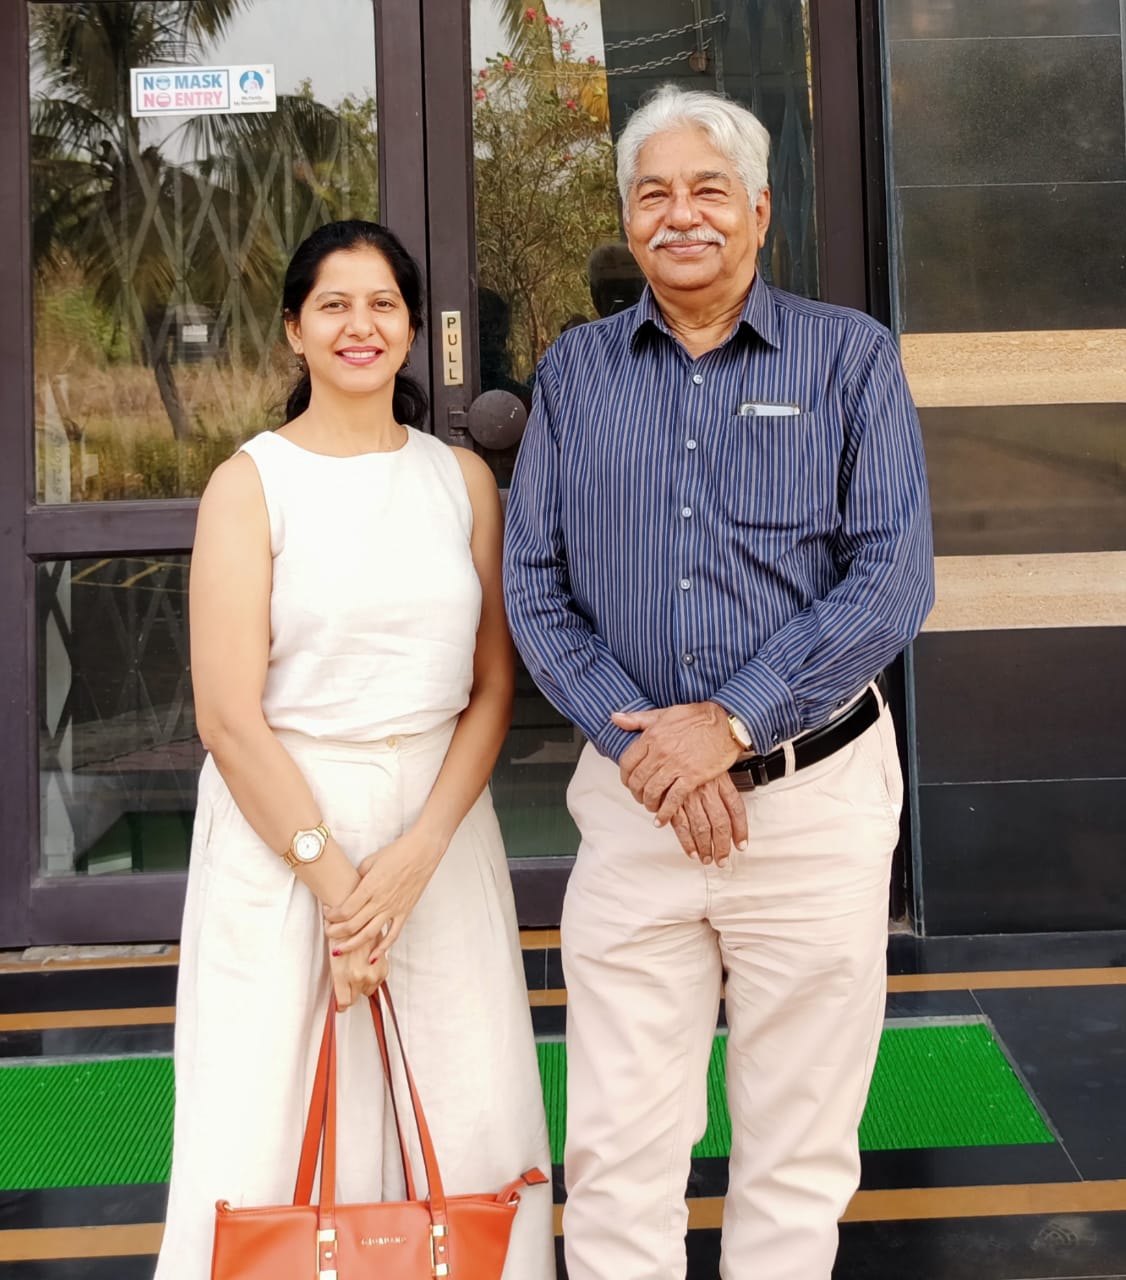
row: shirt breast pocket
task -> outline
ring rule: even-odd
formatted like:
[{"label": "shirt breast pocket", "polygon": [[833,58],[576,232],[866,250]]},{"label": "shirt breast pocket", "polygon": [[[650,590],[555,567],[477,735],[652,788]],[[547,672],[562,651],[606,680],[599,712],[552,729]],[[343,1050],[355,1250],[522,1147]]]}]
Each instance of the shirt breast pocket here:
[{"label": "shirt breast pocket", "polygon": [[791,544],[807,537],[828,536],[839,523],[838,492],[839,444],[834,448],[817,414],[804,413],[785,417],[733,417],[725,434],[725,445],[717,461],[719,486],[725,515],[737,525]]}]

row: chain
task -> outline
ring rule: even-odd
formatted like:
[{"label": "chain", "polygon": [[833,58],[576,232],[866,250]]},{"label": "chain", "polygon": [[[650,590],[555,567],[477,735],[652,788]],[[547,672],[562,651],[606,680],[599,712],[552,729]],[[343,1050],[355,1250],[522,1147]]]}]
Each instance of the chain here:
[{"label": "chain", "polygon": [[[606,75],[615,76],[641,73],[684,62],[700,51],[696,48],[682,50],[678,53],[644,63],[621,67],[606,69]],[[704,42],[704,53],[710,49],[710,42]]]},{"label": "chain", "polygon": [[[659,33],[641,36],[616,42],[605,43],[604,50],[608,53],[637,47],[693,32],[701,32],[706,28],[725,22],[727,15],[723,13],[677,28],[670,29]],[[664,59],[635,69],[651,69],[664,65],[669,65],[670,59]],[[687,54],[686,53],[670,60],[674,61]]]}]

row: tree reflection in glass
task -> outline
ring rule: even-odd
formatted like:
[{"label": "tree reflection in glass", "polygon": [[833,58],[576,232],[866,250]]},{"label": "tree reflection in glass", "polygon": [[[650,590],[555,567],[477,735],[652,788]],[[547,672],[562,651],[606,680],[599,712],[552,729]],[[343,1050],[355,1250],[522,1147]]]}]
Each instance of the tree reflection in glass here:
[{"label": "tree reflection in glass", "polygon": [[[326,104],[306,80],[279,94],[275,113],[137,119],[130,114],[129,79],[132,68],[209,64],[221,42],[237,44],[240,23],[257,0],[139,0],[135,2],[31,5],[32,239],[35,275],[38,496],[41,502],[196,495],[213,468],[242,439],[272,423],[291,372],[280,339],[280,274],[295,245],[318,223],[342,216],[378,214],[373,34],[368,83]],[[362,29],[372,27],[371,5],[363,0],[333,0]],[[301,47],[291,31],[286,47]]]}]

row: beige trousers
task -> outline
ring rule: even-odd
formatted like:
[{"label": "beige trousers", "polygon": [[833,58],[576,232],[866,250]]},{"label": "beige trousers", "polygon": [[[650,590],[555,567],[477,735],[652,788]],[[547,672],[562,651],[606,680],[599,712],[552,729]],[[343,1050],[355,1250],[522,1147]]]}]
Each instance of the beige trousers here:
[{"label": "beige trousers", "polygon": [[568,1121],[564,1234],[569,1280],[682,1280],[685,1274],[686,1189],[691,1149],[706,1129],[706,1068],[726,974],[727,1086],[733,1133],[722,1237],[721,1280],[828,1280],[837,1249],[837,1222],[859,1181],[858,1127],[871,1077],[885,1005],[888,884],[903,789],[893,727],[886,709],[878,723],[827,760],[745,795],[750,845],[721,869],[686,858],[669,829],[659,830],[622,785],[617,766],[587,746],[568,791],[568,804],[583,837],[562,914],[562,951],[568,995]]}]

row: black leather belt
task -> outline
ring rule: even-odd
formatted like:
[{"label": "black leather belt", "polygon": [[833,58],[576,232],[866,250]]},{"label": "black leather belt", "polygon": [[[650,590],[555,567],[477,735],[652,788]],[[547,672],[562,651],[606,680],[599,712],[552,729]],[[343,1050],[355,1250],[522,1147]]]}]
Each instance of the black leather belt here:
[{"label": "black leather belt", "polygon": [[[793,754],[792,772],[796,771],[825,759],[839,750],[876,723],[888,699],[888,685],[882,672],[874,681],[878,694],[870,687],[847,711],[822,728],[797,736],[791,743]],[[751,790],[787,776],[787,752],[780,748],[765,755],[756,755],[737,761],[729,771],[738,790]]]}]

